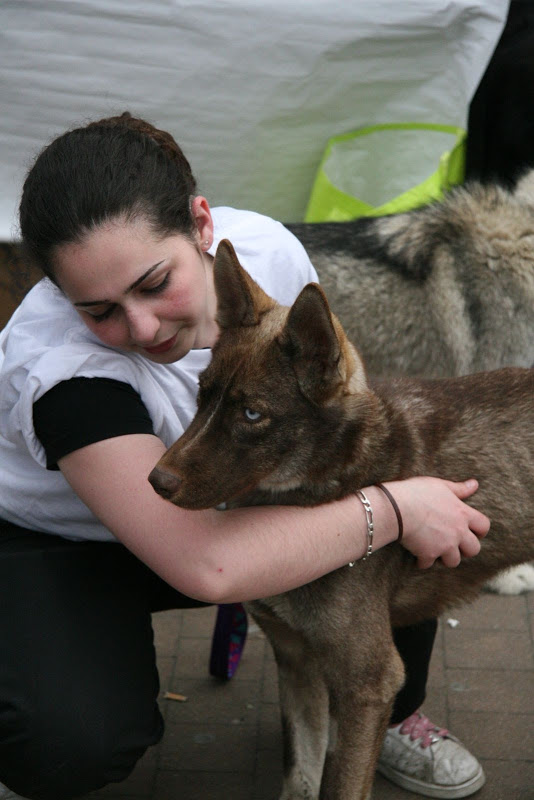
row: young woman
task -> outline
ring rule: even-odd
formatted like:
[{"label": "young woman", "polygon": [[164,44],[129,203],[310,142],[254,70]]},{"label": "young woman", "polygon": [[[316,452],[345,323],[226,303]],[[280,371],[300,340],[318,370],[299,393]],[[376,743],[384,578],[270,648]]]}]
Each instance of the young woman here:
[{"label": "young woman", "polygon": [[[220,239],[230,238],[245,268],[274,298],[287,305],[316,274],[299,242],[279,223],[258,214],[226,208],[211,209],[197,190],[188,162],[170,135],[126,114],[65,133],[41,152],[25,181],[20,208],[20,227],[27,254],[48,276],[30,292],[0,337],[0,578],[4,596],[0,611],[0,635],[4,653],[0,666],[0,780],[19,795],[46,800],[71,798],[126,777],[147,747],[163,735],[149,613],[156,610],[210,603],[230,603],[288,591],[364,555],[367,545],[365,511],[357,496],[316,508],[271,507],[220,511],[184,511],[159,498],[146,478],[164,451],[185,429],[194,415],[198,376],[207,363],[218,334],[211,260]],[[408,677],[392,718],[393,751],[382,753],[390,778],[466,796],[484,778],[477,762],[457,741],[416,713],[423,697],[436,621],[397,632],[397,642],[407,665]],[[403,543],[425,568],[439,558],[450,568],[477,553],[490,521],[462,501],[476,490],[476,480],[456,484],[424,477],[387,484],[401,510],[405,530]],[[375,520],[375,549],[397,538],[397,519],[388,498],[376,487],[366,488]],[[399,768],[395,748],[411,750]]]}]

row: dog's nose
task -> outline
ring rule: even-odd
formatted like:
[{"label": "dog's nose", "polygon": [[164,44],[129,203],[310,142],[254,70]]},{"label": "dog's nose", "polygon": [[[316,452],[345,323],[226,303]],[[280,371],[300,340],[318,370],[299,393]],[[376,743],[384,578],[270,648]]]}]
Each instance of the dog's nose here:
[{"label": "dog's nose", "polygon": [[155,467],[147,478],[157,493],[167,499],[171,498],[173,494],[177,492],[181,482],[180,478],[172,474]]}]

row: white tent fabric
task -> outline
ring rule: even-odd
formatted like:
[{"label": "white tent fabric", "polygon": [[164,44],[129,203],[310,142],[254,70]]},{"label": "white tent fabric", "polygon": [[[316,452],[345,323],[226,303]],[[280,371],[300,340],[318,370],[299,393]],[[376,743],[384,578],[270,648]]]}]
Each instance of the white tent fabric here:
[{"label": "white tent fabric", "polygon": [[285,221],[302,219],[317,165],[329,137],[372,123],[418,121],[465,126],[469,103],[503,29],[509,0],[270,0],[40,0],[3,0],[0,9],[0,73],[2,106],[0,120],[0,241],[17,237],[16,211],[24,174],[42,145],[67,128],[127,109],[174,133],[191,162],[201,190],[213,204],[227,204],[263,212]]}]

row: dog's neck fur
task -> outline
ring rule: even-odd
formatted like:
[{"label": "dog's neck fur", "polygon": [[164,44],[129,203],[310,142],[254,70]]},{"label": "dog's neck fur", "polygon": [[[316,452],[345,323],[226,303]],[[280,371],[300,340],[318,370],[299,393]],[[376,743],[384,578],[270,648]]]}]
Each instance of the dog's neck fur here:
[{"label": "dog's neck fur", "polygon": [[[355,394],[343,390],[343,396],[321,410],[321,415],[339,416],[339,421],[334,433],[329,425],[329,434],[317,443],[314,459],[313,493],[315,502],[322,502],[339,498],[354,493],[355,488],[381,481],[400,479],[416,472],[425,454],[422,440],[418,434],[416,421],[410,407],[411,403],[390,394],[385,385],[377,384],[362,393],[360,388]],[[325,473],[330,478],[325,483]]]}]

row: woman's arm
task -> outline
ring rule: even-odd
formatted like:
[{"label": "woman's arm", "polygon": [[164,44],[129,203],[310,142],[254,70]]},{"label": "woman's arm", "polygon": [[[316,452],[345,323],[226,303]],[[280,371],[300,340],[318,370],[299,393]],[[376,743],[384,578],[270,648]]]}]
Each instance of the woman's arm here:
[{"label": "woman's arm", "polygon": [[[213,510],[193,511],[177,508],[156,494],[148,482],[147,476],[166,448],[157,437],[146,434],[134,434],[103,440],[77,450],[59,460],[60,469],[79,497],[115,536],[164,580],[185,594],[203,601],[217,603],[249,600],[280,593],[307,583],[364,555],[367,547],[367,528],[363,506],[356,496],[313,508],[270,506],[238,509],[221,512]],[[484,535],[490,525],[483,515],[458,500],[457,496],[466,497],[473,492],[461,484],[449,484],[438,479],[417,478],[388,484],[401,509],[405,523],[404,544],[427,566],[440,556],[452,566],[459,562],[461,553],[467,556],[476,555],[480,546],[476,534]],[[365,490],[373,506],[376,550],[397,538],[397,521],[391,505],[383,493],[374,486]]]}]

